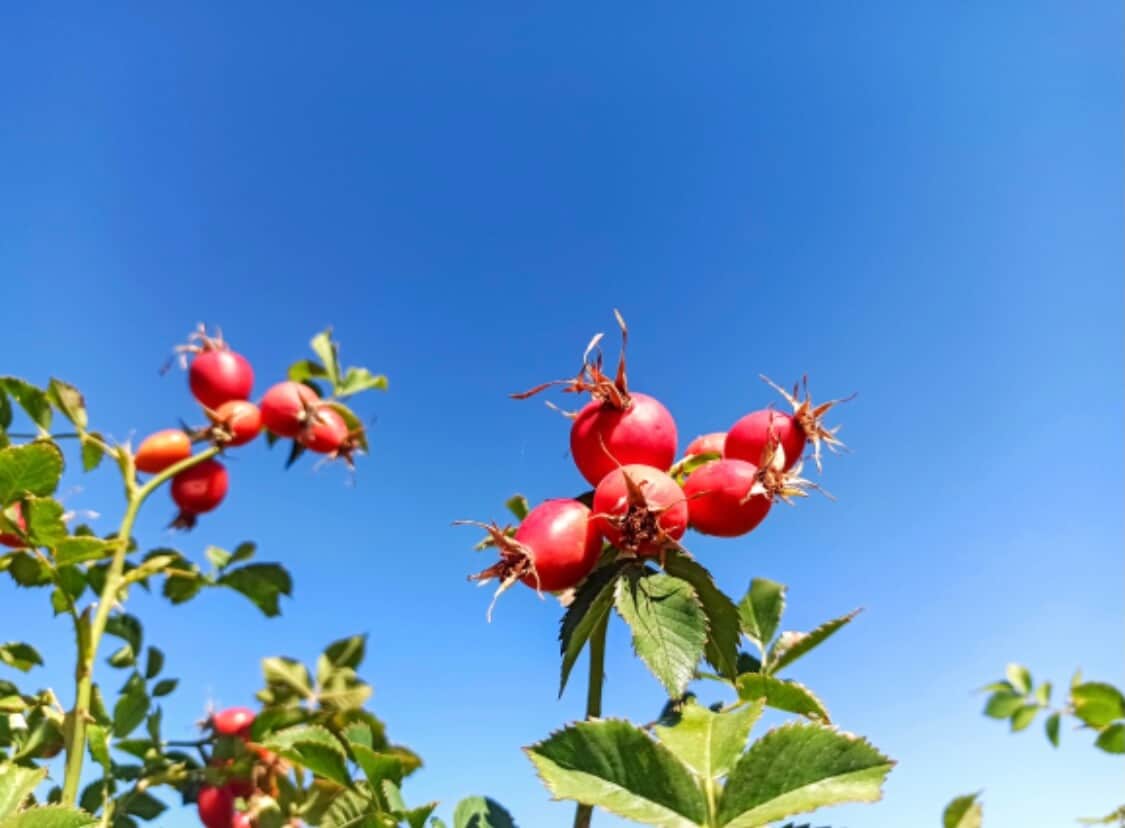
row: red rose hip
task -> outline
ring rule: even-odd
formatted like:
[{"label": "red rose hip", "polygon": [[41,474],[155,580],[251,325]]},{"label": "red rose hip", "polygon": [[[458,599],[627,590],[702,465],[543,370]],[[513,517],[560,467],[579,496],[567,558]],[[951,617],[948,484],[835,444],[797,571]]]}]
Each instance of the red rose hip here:
[{"label": "red rose hip", "polygon": [[670,546],[675,547],[688,526],[688,505],[683,491],[667,473],[658,468],[635,464],[619,468],[607,475],[596,488],[593,501],[594,520],[598,530],[606,540],[617,548],[643,556],[657,555]]},{"label": "red rose hip", "polygon": [[772,499],[760,484],[758,468],[751,463],[736,459],[724,459],[707,463],[694,471],[688,478],[684,487],[691,527],[704,534],[722,537],[736,537],[750,532],[764,519],[772,504]]}]

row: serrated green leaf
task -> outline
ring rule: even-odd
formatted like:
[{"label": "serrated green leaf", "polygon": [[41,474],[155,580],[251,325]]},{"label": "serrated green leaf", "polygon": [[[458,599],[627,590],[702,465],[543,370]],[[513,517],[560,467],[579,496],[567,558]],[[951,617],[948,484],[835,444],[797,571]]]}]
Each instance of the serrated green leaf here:
[{"label": "serrated green leaf", "polygon": [[559,636],[562,659],[559,693],[561,698],[572,669],[594,630],[606,619],[614,600],[616,581],[625,565],[624,561],[616,561],[592,572],[578,588],[574,598],[562,617]]},{"label": "serrated green leaf", "polygon": [[144,682],[138,674],[134,674],[127,683],[122,693],[114,707],[113,716],[113,733],[115,737],[121,738],[127,736],[144,721],[149,705],[149,699],[147,695]]},{"label": "serrated green leaf", "polygon": [[109,744],[109,733],[106,728],[96,723],[90,723],[87,727],[87,745],[91,756],[103,769],[107,777],[112,775],[112,765]]},{"label": "serrated green leaf", "polygon": [[52,583],[52,574],[49,566],[37,557],[21,552],[17,552],[8,557],[7,572],[18,585],[26,587],[42,586]]},{"label": "serrated green leaf", "polygon": [[785,585],[763,578],[755,578],[739,604],[739,612],[743,630],[763,651],[775,635],[785,608],[786,592]]},{"label": "serrated green leaf", "polygon": [[1117,754],[1125,753],[1125,723],[1117,722],[1106,727],[1100,732],[1095,743],[1098,748],[1108,753]]},{"label": "serrated green leaf", "polygon": [[29,768],[2,761],[0,765],[0,821],[14,814],[40,783],[46,778],[47,768]]},{"label": "serrated green leaf", "polygon": [[631,724],[615,720],[579,722],[553,734],[547,739],[526,749],[542,780],[555,798],[574,800],[590,806],[599,807],[624,818],[668,828],[694,828],[706,822],[707,808],[704,793],[690,771],[665,747]]},{"label": "serrated green leaf", "polygon": [[303,383],[313,379],[327,378],[327,373],[321,364],[313,360],[306,359],[297,361],[290,366],[287,373],[287,378],[291,381]]},{"label": "serrated green leaf", "polygon": [[87,828],[96,824],[98,819],[85,812],[72,808],[56,805],[51,805],[25,811],[6,820],[0,824],[0,828]]},{"label": "serrated green leaf", "polygon": [[1026,695],[1031,691],[1032,683],[1031,675],[1028,669],[1022,665],[1015,663],[1011,663],[1006,666],[1005,674],[1008,681],[1016,692],[1022,695]]},{"label": "serrated green leaf", "polygon": [[6,506],[18,499],[29,495],[47,497],[55,492],[63,470],[63,455],[55,444],[47,441],[38,441],[27,445],[9,446],[0,450],[0,506]]},{"label": "serrated green leaf", "polygon": [[0,645],[0,662],[22,672],[28,672],[34,666],[43,664],[42,657],[35,648],[28,644],[21,642],[10,642]]},{"label": "serrated green leaf", "polygon": [[271,657],[262,660],[263,673],[267,684],[272,688],[281,688],[296,694],[297,698],[310,699],[314,695],[311,686],[311,678],[307,668],[301,663],[292,659],[281,657]]},{"label": "serrated green leaf", "polygon": [[155,684],[152,690],[153,697],[162,697],[168,695],[174,691],[178,684],[178,679],[162,679]]},{"label": "serrated green leaf", "polygon": [[290,575],[281,565],[272,563],[247,564],[239,568],[226,571],[217,581],[219,585],[231,588],[247,597],[268,617],[280,615],[279,596],[290,596],[292,591],[292,581]]},{"label": "serrated green leaf", "polygon": [[26,523],[26,532],[31,546],[38,548],[45,547],[52,547],[67,535],[66,525],[63,520],[63,505],[51,498],[28,497],[22,503],[22,513]]},{"label": "serrated green leaf", "polygon": [[60,539],[54,546],[53,550],[55,562],[59,566],[74,565],[112,557],[115,547],[114,542],[95,537],[85,536],[71,536]]},{"label": "serrated green leaf", "polygon": [[726,775],[744,749],[751,729],[762,713],[763,706],[760,701],[747,703],[727,712],[714,712],[691,700],[682,706],[675,717],[678,721],[673,725],[660,724],[654,727],[655,735],[677,758],[704,780],[713,780]]},{"label": "serrated green leaf", "polygon": [[736,684],[741,699],[745,700],[763,699],[766,705],[775,709],[782,710],[825,722],[830,722],[829,713],[818,697],[808,688],[792,680],[787,680],[759,673],[747,673],[738,677]]},{"label": "serrated green leaf", "polygon": [[791,723],[771,731],[752,745],[737,763],[728,778],[719,803],[719,822],[726,828],[752,828],[790,816],[845,802],[874,802],[881,798],[881,786],[894,764],[866,741],[821,724]]},{"label": "serrated green leaf", "polygon": [[1045,723],[1045,729],[1047,737],[1053,746],[1058,747],[1059,741],[1059,735],[1061,720],[1060,714],[1056,712],[1051,714],[1047,719]]},{"label": "serrated green leaf", "polygon": [[377,789],[384,780],[390,780],[397,784],[401,784],[404,774],[404,769],[401,761],[396,755],[374,751],[370,747],[352,742],[351,747],[356,763],[363,772],[370,785]]},{"label": "serrated green leaf", "polygon": [[1097,729],[1102,728],[1116,720],[1125,718],[1125,696],[1115,687],[1107,683],[1095,682],[1084,682],[1071,689],[1071,702],[1076,716],[1086,724]]},{"label": "serrated green leaf", "polygon": [[94,432],[89,435],[82,434],[80,441],[83,471],[89,472],[98,468],[104,456],[104,437],[100,433]]},{"label": "serrated green leaf", "polygon": [[346,787],[352,783],[346,767],[346,755],[340,742],[326,729],[318,725],[303,725],[274,732],[265,742],[265,747],[323,777]]},{"label": "serrated green leaf", "polygon": [[731,680],[738,676],[738,649],[741,635],[740,610],[716,585],[709,572],[693,558],[680,551],[674,551],[667,554],[664,561],[664,568],[667,573],[688,582],[696,593],[708,623],[708,637],[705,649],[705,656],[709,664],[721,675]]},{"label": "serrated green leaf", "polygon": [[47,399],[80,431],[84,431],[88,424],[88,417],[83,396],[75,386],[52,377],[47,388]]},{"label": "serrated green leaf", "polygon": [[517,828],[516,824],[510,813],[496,801],[487,797],[473,796],[462,799],[457,805],[454,811],[453,820],[454,828]]},{"label": "serrated green leaf", "polygon": [[807,633],[786,632],[779,637],[770,648],[766,672],[774,673],[792,663],[818,646],[854,619],[862,611],[858,609],[845,615],[824,623]]},{"label": "serrated green leaf", "polygon": [[666,574],[642,570],[630,570],[615,585],[615,607],[632,630],[634,650],[664,686],[671,697],[681,696],[694,676],[695,669],[703,655],[707,634],[707,621],[699,601],[690,583]]},{"label": "serrated green leaf", "polygon": [[1022,697],[1014,692],[998,691],[989,698],[984,709],[984,715],[998,719],[1007,719],[1023,705]]},{"label": "serrated green leaf", "polygon": [[1038,705],[1030,704],[1032,705],[1021,705],[1010,717],[1011,732],[1018,732],[1027,728],[1034,720],[1040,709]]},{"label": "serrated green leaf", "polygon": [[19,378],[13,377],[0,377],[0,387],[6,391],[8,396],[16,402],[39,428],[45,431],[49,430],[52,420],[52,414],[47,393],[33,385]]},{"label": "serrated green leaf", "polygon": [[198,572],[193,572],[189,575],[177,572],[174,576],[170,573],[163,583],[162,594],[173,604],[182,604],[194,598],[210,582]]},{"label": "serrated green leaf", "polygon": [[365,368],[349,367],[343,379],[336,388],[336,396],[345,397],[370,390],[378,390],[387,391],[389,383],[386,375],[375,375]]},{"label": "serrated green leaf", "polygon": [[345,668],[354,669],[358,668],[365,656],[367,635],[361,634],[337,640],[329,645],[323,653],[327,662],[335,669]]},{"label": "serrated green leaf", "polygon": [[982,808],[979,799],[979,792],[955,798],[948,804],[943,813],[943,828],[981,828],[982,820]]},{"label": "serrated green leaf", "polygon": [[141,652],[143,640],[143,626],[137,617],[122,612],[110,615],[105,626],[105,633],[121,639],[131,645],[135,652]]},{"label": "serrated green leaf", "polygon": [[334,386],[338,386],[341,380],[338,359],[338,349],[336,344],[332,339],[332,329],[328,328],[314,336],[310,342],[310,346],[324,367],[327,377],[332,381]]}]

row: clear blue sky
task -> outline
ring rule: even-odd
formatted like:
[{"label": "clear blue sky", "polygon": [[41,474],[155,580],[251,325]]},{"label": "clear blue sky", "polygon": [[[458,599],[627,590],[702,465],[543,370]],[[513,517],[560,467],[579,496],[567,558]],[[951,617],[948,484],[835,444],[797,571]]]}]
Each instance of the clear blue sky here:
[{"label": "clear blue sky", "polygon": [[[189,554],[250,538],[293,571],[297,591],[281,619],[265,620],[235,595],[211,594],[178,613],[143,595],[133,605],[183,681],[166,712],[169,734],[184,736],[207,703],[246,703],[259,683],[258,657],[282,652],[309,659],[331,638],[367,630],[376,710],[428,763],[407,788],[413,801],[490,792],[532,828],[569,825],[571,806],[550,803],[519,748],[581,714],[581,687],[557,702],[556,607],[519,590],[485,624],[486,595],[463,580],[481,561],[452,519],[502,517],[502,500],[517,489],[535,499],[577,492],[581,482],[566,456],[566,423],[537,402],[513,403],[505,394],[572,371],[584,343],[620,306],[631,324],[633,385],[667,401],[686,440],[773,399],[756,374],[788,380],[808,371],[818,395],[860,394],[838,417],[854,453],[828,462],[824,482],[839,499],[780,509],[742,542],[689,541],[732,593],[759,574],[791,583],[790,627],[802,628],[861,604],[865,615],[793,674],[819,691],[843,728],[865,734],[899,761],[879,806],[825,812],[819,822],[876,828],[933,824],[950,796],[985,787],[989,825],[1064,825],[1119,804],[1122,766],[1070,731],[1054,754],[1038,729],[1016,736],[982,717],[974,689],[1016,658],[1062,683],[1077,664],[1093,677],[1122,681],[1122,11],[1119,3],[1016,2],[775,4],[343,4],[313,12],[303,3],[192,4],[173,9],[143,3],[0,11],[0,273],[5,354],[0,370],[44,381],[53,372],[82,386],[98,425],[119,437],[163,427],[193,412],[182,376],[156,376],[169,347],[201,320],[219,324],[258,368],[260,392],[327,322],[335,325],[347,358],[390,374],[392,392],[372,401],[374,451],[351,488],[342,469],[280,471],[282,457],[257,444],[234,460],[228,503],[187,537],[164,534],[172,507],[158,497],[138,527],[147,545],[178,543]],[[47,595],[1,587],[2,638],[31,637],[52,659],[33,678],[68,690],[70,634],[62,618],[41,629]],[[606,711],[648,721],[663,702],[659,685],[633,661],[623,627],[611,629]],[[101,511],[106,532],[120,505],[110,472],[68,479],[67,504]],[[186,811],[163,825],[194,825]]]}]

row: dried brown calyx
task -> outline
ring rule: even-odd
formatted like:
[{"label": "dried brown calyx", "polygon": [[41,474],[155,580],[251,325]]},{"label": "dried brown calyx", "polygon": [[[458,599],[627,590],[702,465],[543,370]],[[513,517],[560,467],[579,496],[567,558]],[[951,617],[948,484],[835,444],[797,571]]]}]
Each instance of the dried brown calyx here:
[{"label": "dried brown calyx", "polygon": [[502,527],[494,522],[490,523],[468,520],[458,520],[453,525],[468,525],[477,527],[486,531],[488,535],[487,544],[478,545],[481,549],[490,546],[496,548],[500,558],[494,564],[477,573],[469,575],[467,579],[481,586],[489,583],[494,579],[499,581],[499,585],[491,601],[485,616],[490,623],[495,605],[500,596],[516,583],[530,576],[534,581],[537,592],[541,592],[539,588],[539,578],[529,549],[513,537],[511,527]]},{"label": "dried brown calyx", "polygon": [[612,378],[604,372],[604,358],[600,345],[605,333],[598,333],[590,341],[583,354],[581,369],[575,378],[546,382],[527,391],[509,395],[515,399],[526,399],[554,386],[561,386],[565,393],[589,393],[594,400],[600,401],[605,405],[621,410],[627,409],[631,403],[627,383],[626,368],[627,326],[619,311],[613,311],[622,335],[622,344],[616,372]]},{"label": "dried brown calyx", "polygon": [[845,445],[837,436],[840,426],[828,429],[823,423],[823,418],[827,412],[835,406],[849,401],[855,397],[854,393],[844,398],[830,400],[819,405],[814,405],[808,390],[808,379],[806,374],[799,383],[795,383],[791,394],[764,375],[760,375],[761,379],[783,396],[793,409],[792,416],[814,448],[812,455],[818,471],[822,471],[821,452],[822,444],[834,453],[841,449],[846,449]]},{"label": "dried brown calyx", "polygon": [[658,506],[651,504],[645,494],[641,483],[637,482],[629,472],[622,469],[621,473],[626,491],[625,513],[604,512],[593,515],[592,519],[601,520],[612,528],[614,544],[619,550],[637,555],[656,550],[663,550],[670,546],[682,550],[677,538],[672,538],[660,521],[665,512],[681,504],[675,503]]},{"label": "dried brown calyx", "polygon": [[785,467],[786,459],[784,449],[779,442],[770,444],[764,449],[758,469],[756,481],[742,502],[744,503],[755,496],[765,496],[773,500],[780,500],[790,505],[794,504],[794,498],[807,496],[810,489],[816,490],[830,499],[834,499],[830,493],[811,481],[802,477],[801,473],[803,464],[799,462],[786,472]]}]

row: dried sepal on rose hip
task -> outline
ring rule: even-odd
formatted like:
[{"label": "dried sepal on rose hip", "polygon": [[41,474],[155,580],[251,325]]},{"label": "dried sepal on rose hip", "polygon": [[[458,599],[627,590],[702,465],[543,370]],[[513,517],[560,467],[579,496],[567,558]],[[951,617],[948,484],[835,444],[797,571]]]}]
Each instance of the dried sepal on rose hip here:
[{"label": "dried sepal on rose hip", "polygon": [[530,511],[513,533],[495,523],[489,524],[473,521],[458,521],[457,525],[473,525],[485,530],[499,555],[499,561],[468,578],[482,585],[498,579],[499,584],[488,610],[489,621],[498,597],[518,581],[540,592],[561,592],[575,587],[591,573],[597,563],[603,545],[591,518],[591,510],[578,500],[554,499],[543,502]]},{"label": "dried sepal on rose hip", "polygon": [[792,413],[785,413],[769,408],[752,412],[739,420],[729,431],[724,446],[724,456],[756,463],[762,456],[763,451],[770,445],[779,445],[783,447],[788,469],[793,467],[801,458],[807,444],[812,443],[813,458],[818,470],[822,470],[821,450],[823,445],[833,452],[846,447],[836,435],[840,427],[829,428],[824,425],[823,418],[832,407],[852,399],[855,395],[814,405],[808,391],[807,377],[803,378],[802,383],[795,383],[791,394],[763,375],[761,379],[781,394],[793,409]]},{"label": "dried sepal on rose hip", "polygon": [[522,400],[559,384],[566,393],[589,393],[593,399],[576,413],[567,414],[573,418],[570,436],[571,452],[578,471],[594,487],[608,474],[621,465],[642,464],[667,470],[676,459],[677,429],[673,417],[664,405],[650,395],[629,391],[626,372],[627,327],[619,312],[614,312],[622,334],[622,345],[616,375],[610,378],[604,371],[600,344],[603,334],[596,335],[584,351],[582,368],[574,379],[551,381],[511,397]]},{"label": "dried sepal on rose hip", "polygon": [[263,425],[276,436],[286,438],[294,438],[298,436],[314,414],[321,399],[315,390],[304,384],[289,379],[278,383],[267,390],[259,404]]},{"label": "dried sepal on rose hip", "polygon": [[593,500],[593,519],[598,532],[612,545],[622,551],[642,557],[659,555],[669,548],[681,548],[679,542],[688,527],[689,511],[684,492],[671,476],[660,469],[642,464],[630,464],[616,469],[604,477],[595,490]]},{"label": "dried sepal on rose hip", "polygon": [[175,349],[182,361],[188,363],[189,385],[193,395],[204,408],[214,409],[231,400],[247,400],[251,395],[254,377],[251,365],[242,355],[232,351],[217,329],[214,335],[209,335],[202,323],[197,330],[190,335],[187,344],[179,346]]},{"label": "dried sepal on rose hip", "polygon": [[201,436],[220,446],[227,447],[235,447],[247,444],[256,438],[262,430],[262,413],[256,404],[246,400],[229,400],[215,409],[205,409],[210,425],[202,431]]}]

